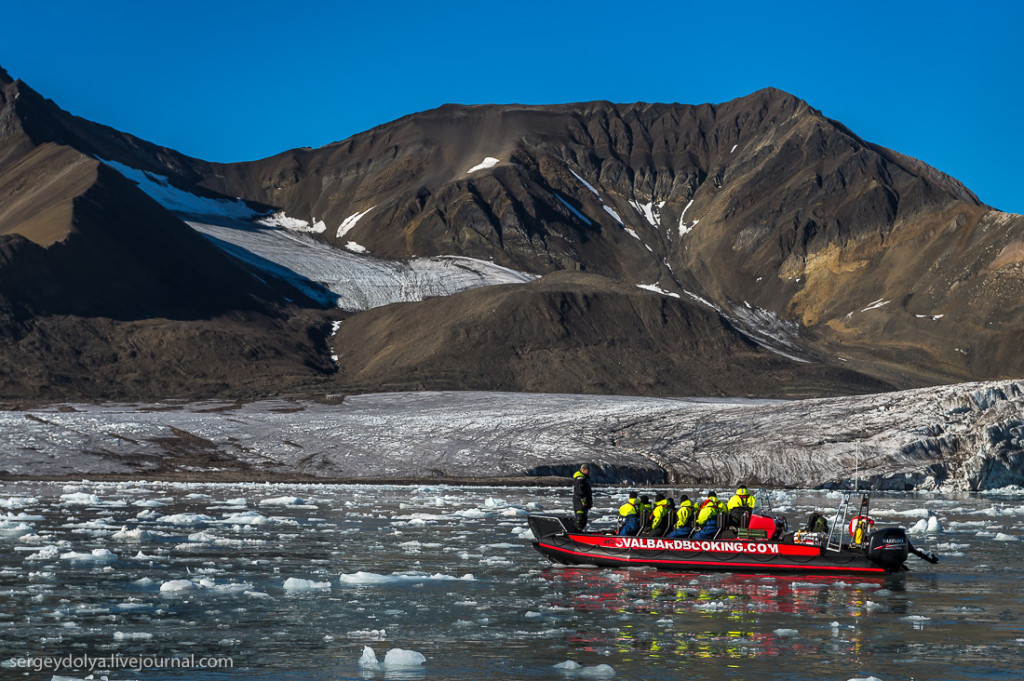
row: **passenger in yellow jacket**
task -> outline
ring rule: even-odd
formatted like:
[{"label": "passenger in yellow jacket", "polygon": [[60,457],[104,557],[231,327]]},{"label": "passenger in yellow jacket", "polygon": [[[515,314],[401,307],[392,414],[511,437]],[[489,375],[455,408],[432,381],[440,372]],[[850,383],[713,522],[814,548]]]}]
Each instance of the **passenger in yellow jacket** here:
[{"label": "passenger in yellow jacket", "polygon": [[668,523],[673,504],[671,499],[666,499],[662,493],[657,493],[651,516],[651,534],[655,536],[662,536],[668,528]]},{"label": "passenger in yellow jacket", "polygon": [[624,536],[638,534],[641,528],[640,509],[640,505],[637,499],[637,493],[631,492],[627,502],[620,506],[619,511],[619,520],[621,524],[618,534]]},{"label": "passenger in yellow jacket", "polygon": [[728,510],[746,507],[752,510],[755,506],[755,497],[751,495],[746,487],[741,485],[730,499],[727,505]]},{"label": "passenger in yellow jacket", "polygon": [[750,494],[746,486],[741,485],[730,499],[727,505],[728,511],[727,521],[729,527],[744,528],[749,525],[750,514],[755,505],[755,497]]},{"label": "passenger in yellow jacket", "polygon": [[715,492],[710,492],[707,499],[702,503],[697,513],[696,523],[698,530],[693,539],[703,539],[712,538],[717,534],[719,527],[718,525],[719,515],[724,509],[724,505],[719,501]]},{"label": "passenger in yellow jacket", "polygon": [[681,499],[676,514],[676,522],[670,533],[666,536],[677,538],[687,538],[691,533],[693,528],[694,514],[695,508],[693,502],[684,494]]}]

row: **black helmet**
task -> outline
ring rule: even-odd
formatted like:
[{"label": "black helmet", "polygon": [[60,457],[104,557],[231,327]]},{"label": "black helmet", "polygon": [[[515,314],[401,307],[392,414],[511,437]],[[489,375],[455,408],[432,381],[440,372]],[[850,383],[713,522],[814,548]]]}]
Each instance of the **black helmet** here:
[{"label": "black helmet", "polygon": [[649,503],[650,500],[648,495],[641,495],[639,501],[640,499],[640,502],[645,504]]},{"label": "black helmet", "polygon": [[665,499],[665,497],[663,493],[660,492],[656,494],[655,499],[656,502],[661,501]]}]

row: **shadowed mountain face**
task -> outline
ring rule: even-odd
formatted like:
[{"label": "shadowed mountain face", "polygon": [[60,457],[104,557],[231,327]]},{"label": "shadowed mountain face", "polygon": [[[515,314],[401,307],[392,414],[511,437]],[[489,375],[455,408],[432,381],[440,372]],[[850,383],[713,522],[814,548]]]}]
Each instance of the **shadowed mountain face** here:
[{"label": "shadowed mountain face", "polygon": [[306,327],[323,324],[318,318],[300,322],[285,295],[300,296],[287,287],[262,283],[116,171],[89,155],[91,147],[63,129],[76,121],[31,90],[0,73],[0,340],[0,395],[11,397],[120,397],[218,394],[228,388],[262,394],[270,386],[252,370],[268,366],[285,385],[305,382],[331,368],[322,342],[311,338]]},{"label": "shadowed mountain face", "polygon": [[[604,102],[551,106],[451,106],[415,114],[319,149],[299,149],[250,163],[216,164],[187,157],[68,114],[0,70],[0,333],[35,340],[0,353],[9,366],[48,366],[0,386],[0,396],[46,396],[53,391],[32,377],[60,371],[72,326],[89,320],[90,335],[110,353],[79,353],[60,396],[273,393],[276,385],[338,390],[483,389],[671,395],[822,395],[1024,375],[1024,217],[992,211],[958,182],[917,161],[868,143],[787,93],[769,89],[720,105],[611,104]],[[465,291],[445,298],[391,305],[349,316],[329,343],[310,326],[326,326],[326,314],[285,284],[253,276],[99,158],[165,177],[178,188],[206,197],[235,197],[327,228],[315,237],[337,248],[364,248],[381,259],[461,255],[544,276],[535,283]],[[136,332],[147,316],[165,318],[156,337],[181,349],[175,381],[146,379],[160,364],[138,364],[135,384],[121,380]],[[257,382],[243,360],[223,351],[251,329],[263,374]],[[227,320],[208,342],[193,346],[195,325]]]}]

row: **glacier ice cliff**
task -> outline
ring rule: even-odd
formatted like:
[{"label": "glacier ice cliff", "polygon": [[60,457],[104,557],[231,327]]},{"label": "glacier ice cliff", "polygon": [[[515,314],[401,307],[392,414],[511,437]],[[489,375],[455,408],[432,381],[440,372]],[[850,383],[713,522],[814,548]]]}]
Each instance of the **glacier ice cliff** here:
[{"label": "glacier ice cliff", "polygon": [[739,483],[769,486],[971,491],[1024,484],[1024,380],[943,386],[862,396],[793,401],[725,399],[668,399],[608,396],[470,392],[377,394],[308,400],[270,400],[255,402],[171,402],[156,404],[68,404],[21,407],[12,404],[0,411],[0,474],[4,477],[98,477],[263,480],[267,479],[488,481],[523,482],[570,475],[582,461],[589,461],[597,484],[636,482],[722,487]]}]

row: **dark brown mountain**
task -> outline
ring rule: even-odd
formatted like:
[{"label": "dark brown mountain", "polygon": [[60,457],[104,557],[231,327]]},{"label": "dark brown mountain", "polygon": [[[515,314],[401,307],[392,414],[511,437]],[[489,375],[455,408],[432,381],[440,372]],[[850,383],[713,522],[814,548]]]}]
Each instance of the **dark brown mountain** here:
[{"label": "dark brown mountain", "polygon": [[0,340],[0,395],[7,397],[118,397],[216,394],[225,390],[264,391],[271,387],[258,371],[266,371],[285,385],[307,382],[313,374],[330,371],[322,341],[315,341],[306,328],[323,323],[285,301],[288,295],[300,300],[298,292],[261,282],[113,169],[97,161],[60,130],[63,122],[75,120],[0,70]]},{"label": "dark brown mountain", "polygon": [[[314,390],[483,389],[697,395],[822,395],[1024,375],[1020,336],[1024,320],[1024,218],[986,208],[960,183],[915,160],[869,143],[789,94],[771,89],[719,105],[589,103],[553,106],[450,106],[409,116],[320,149],[299,149],[251,163],[213,165],[70,115],[0,70],[0,316],[0,334],[13,339],[0,354],[6,378],[0,396],[191,396]],[[546,276],[534,284],[469,291],[442,299],[388,306],[349,316],[327,349],[321,328],[330,316],[282,285],[255,278],[94,156],[165,176],[181,189],[209,196],[236,197],[329,227],[322,239],[336,247],[355,240],[380,258],[467,255]],[[337,373],[327,377],[331,351],[339,356]],[[88,352],[75,347],[78,338],[91,338]]]},{"label": "dark brown mountain", "polygon": [[[379,256],[402,257],[458,253],[538,273],[566,270],[590,271],[629,284],[656,284],[665,291],[692,294],[716,306],[737,327],[754,331],[766,313],[793,323],[805,354],[828,364],[856,370],[898,387],[1024,375],[1024,218],[990,209],[955,180],[918,161],[870,143],[790,95],[771,89],[719,105],[610,104],[605,102],[541,107],[508,106],[444,107],[404,118],[321,149],[300,149],[255,162],[201,168],[204,187],[283,208],[289,215],[326,220],[328,242],[355,240]],[[333,235],[348,216],[366,213],[341,239]],[[489,156],[499,163],[469,172]]]},{"label": "dark brown mountain", "polygon": [[492,286],[422,302],[391,305],[356,314],[342,324],[332,343],[340,354],[340,380],[351,389],[368,391],[421,389],[488,390],[498,385],[525,391],[608,394],[745,396],[784,395],[791,397],[817,396],[826,384],[836,394],[884,391],[891,386],[844,368],[815,362],[803,363],[770,352],[736,332],[718,313],[691,302],[651,293],[593,274],[558,272],[526,285]]}]

